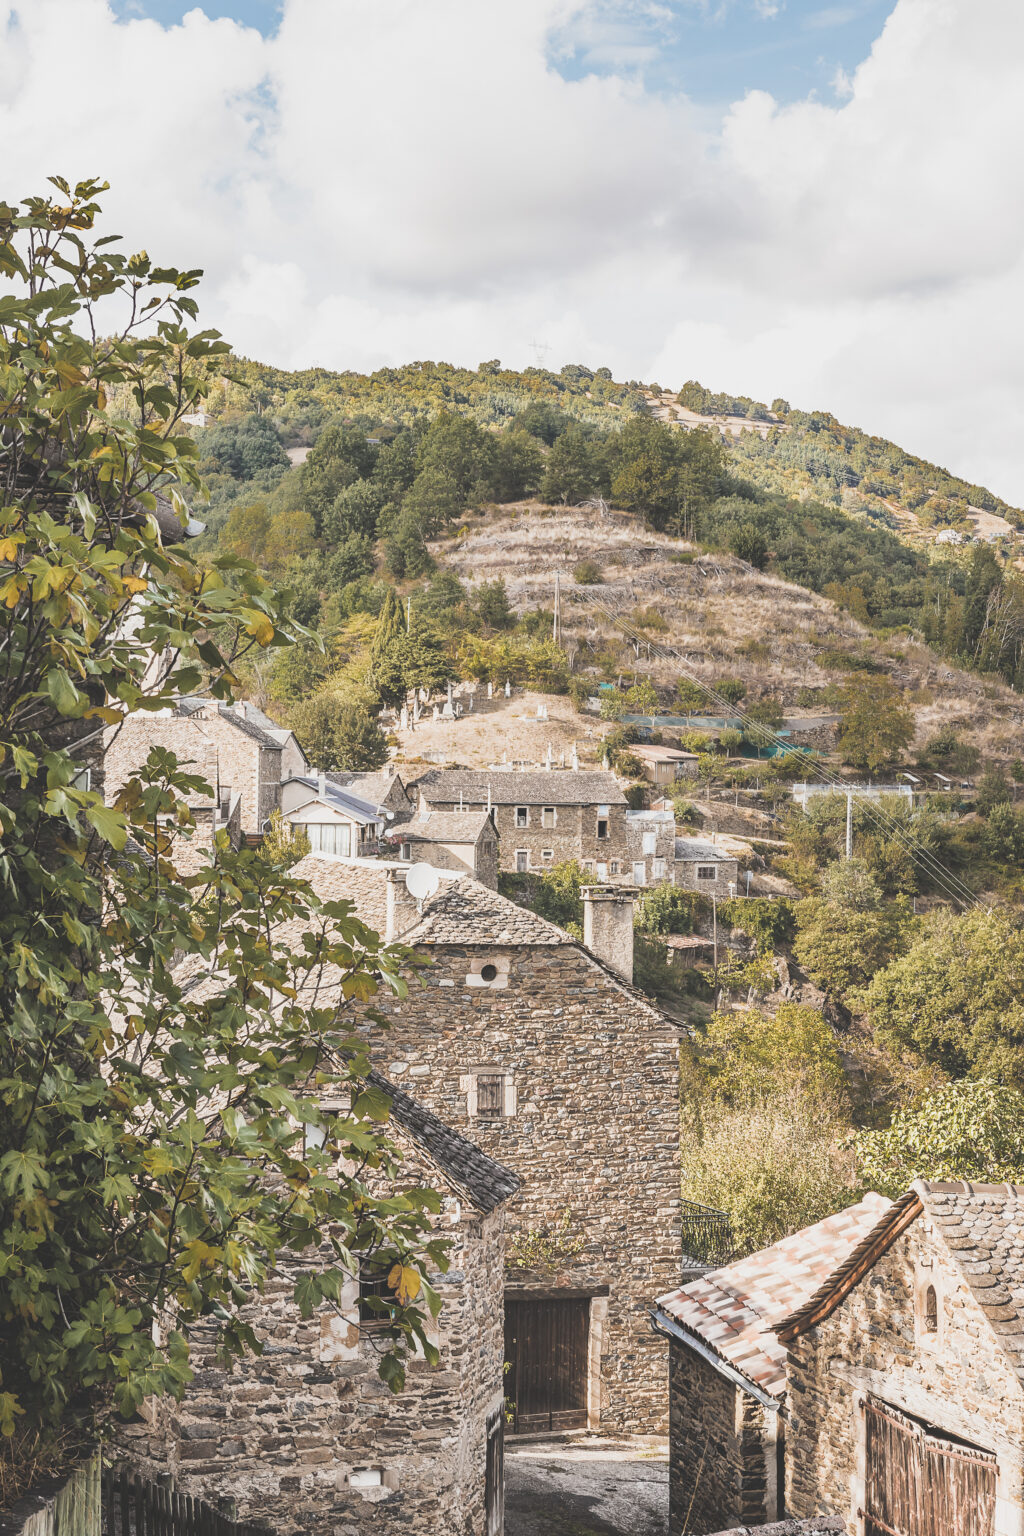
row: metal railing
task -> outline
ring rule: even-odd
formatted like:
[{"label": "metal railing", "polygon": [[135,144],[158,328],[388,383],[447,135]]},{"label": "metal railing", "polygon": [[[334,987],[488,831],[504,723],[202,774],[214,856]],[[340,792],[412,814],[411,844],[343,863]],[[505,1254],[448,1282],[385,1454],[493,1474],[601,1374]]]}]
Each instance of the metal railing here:
[{"label": "metal railing", "polygon": [[682,1203],[682,1249],[685,1256],[693,1260],[695,1264],[711,1269],[728,1264],[736,1255],[736,1243],[728,1213],[683,1198]]}]

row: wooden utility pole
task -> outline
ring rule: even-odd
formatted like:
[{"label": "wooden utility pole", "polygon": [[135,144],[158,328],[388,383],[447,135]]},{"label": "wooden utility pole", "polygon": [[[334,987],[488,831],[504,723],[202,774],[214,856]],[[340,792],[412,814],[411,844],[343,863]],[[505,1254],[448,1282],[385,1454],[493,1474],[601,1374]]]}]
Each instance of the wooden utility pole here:
[{"label": "wooden utility pole", "polygon": [[847,802],[846,813],[846,844],[845,853],[847,861],[852,858],[852,832],[853,828],[852,815],[852,805],[853,799],[852,792],[848,791],[846,798]]},{"label": "wooden utility pole", "polygon": [[556,645],[560,644],[561,637],[560,614],[560,573],[556,571],[555,576],[554,603],[553,628],[553,640]]},{"label": "wooden utility pole", "polygon": [[716,1007],[717,1005],[718,977],[718,952],[717,929],[717,897],[712,895],[713,915],[713,954],[714,976],[714,988],[716,996]]}]

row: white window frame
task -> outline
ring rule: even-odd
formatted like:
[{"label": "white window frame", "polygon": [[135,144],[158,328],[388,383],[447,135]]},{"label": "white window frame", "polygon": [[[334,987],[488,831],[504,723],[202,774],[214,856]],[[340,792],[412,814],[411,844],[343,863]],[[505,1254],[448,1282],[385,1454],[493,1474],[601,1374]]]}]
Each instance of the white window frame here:
[{"label": "white window frame", "polygon": [[554,857],[554,849],[541,849],[541,857],[543,862],[552,862]]},{"label": "white window frame", "polygon": [[545,829],[554,829],[557,825],[557,809],[553,806],[543,806],[541,813],[541,826]]},{"label": "white window frame", "polygon": [[514,824],[516,829],[527,829],[530,824],[530,808],[527,806],[520,806],[516,805],[514,809]]},{"label": "white window frame", "polygon": [[[466,1094],[468,1118],[488,1122],[515,1118],[518,1106],[518,1097],[513,1073],[506,1068],[482,1066],[460,1076],[459,1081],[460,1091]],[[478,1110],[478,1080],[482,1077],[499,1077],[502,1081],[502,1109],[500,1115],[480,1117]]]},{"label": "white window frame", "polygon": [[[516,873],[528,873],[530,869],[530,849],[516,849],[514,852]],[[520,864],[520,860],[521,856],[525,862],[521,868]]]},{"label": "white window frame", "polygon": [[657,857],[652,860],[652,879],[657,880],[663,880],[666,876],[666,859]]}]

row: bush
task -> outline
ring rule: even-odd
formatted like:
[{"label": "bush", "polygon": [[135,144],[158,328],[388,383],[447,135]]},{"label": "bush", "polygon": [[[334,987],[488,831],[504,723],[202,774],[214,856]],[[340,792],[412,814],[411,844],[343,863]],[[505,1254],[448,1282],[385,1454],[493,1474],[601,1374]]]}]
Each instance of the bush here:
[{"label": "bush", "polygon": [[741,930],[753,941],[759,953],[770,954],[792,939],[795,929],[793,903],[787,899],[771,900],[763,898],[735,898],[720,903],[719,911],[723,921],[731,928]]},{"label": "bush", "polygon": [[582,585],[594,585],[603,583],[603,571],[596,561],[586,559],[579,562],[573,569],[573,578],[576,583]]},{"label": "bush", "polygon": [[710,912],[710,900],[701,894],[689,892],[666,883],[644,890],[635,906],[634,925],[637,930],[648,935],[689,934],[693,932],[696,920]]}]

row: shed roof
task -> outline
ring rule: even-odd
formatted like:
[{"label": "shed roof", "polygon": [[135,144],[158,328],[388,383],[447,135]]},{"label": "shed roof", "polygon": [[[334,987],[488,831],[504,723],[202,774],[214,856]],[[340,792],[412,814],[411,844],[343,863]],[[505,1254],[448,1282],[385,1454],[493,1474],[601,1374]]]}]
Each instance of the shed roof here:
[{"label": "shed roof", "polygon": [[763,1392],[779,1398],[786,1388],[786,1349],[777,1336],[776,1328],[816,1294],[864,1239],[875,1232],[893,1207],[893,1201],[871,1192],[855,1205],[785,1238],[775,1245],[714,1271],[658,1299],[657,1307]]},{"label": "shed roof", "polygon": [[522,1181],[509,1169],[492,1158],[375,1070],[370,1070],[368,1081],[385,1093],[390,1102],[392,1119],[420,1146],[448,1179],[469,1198],[478,1211],[487,1214],[515,1194]]},{"label": "shed roof", "polygon": [[736,856],[712,843],[699,839],[676,836],[674,846],[674,858],[678,861],[705,861],[710,862],[735,861]]},{"label": "shed roof", "polygon": [[697,761],[697,754],[688,750],[660,744],[644,743],[633,743],[628,748],[628,752],[644,761],[656,762]]},{"label": "shed roof", "polygon": [[417,782],[428,802],[453,803],[462,798],[464,802],[486,804],[489,790],[491,803],[499,805],[567,805],[625,804],[625,797],[614,775],[600,770],[553,769],[537,771],[441,769],[429,771]]},{"label": "shed roof", "polygon": [[392,841],[469,844],[475,845],[486,829],[492,825],[490,817],[486,810],[462,811],[431,811],[426,815],[407,820],[389,829],[387,835]]},{"label": "shed roof", "polygon": [[325,777],[324,785],[321,793],[319,777],[299,775],[286,782],[303,784],[310,792],[308,799],[300,803],[306,804],[316,800],[360,824],[365,825],[382,820],[380,805],[364,799],[346,788],[342,788]]}]

